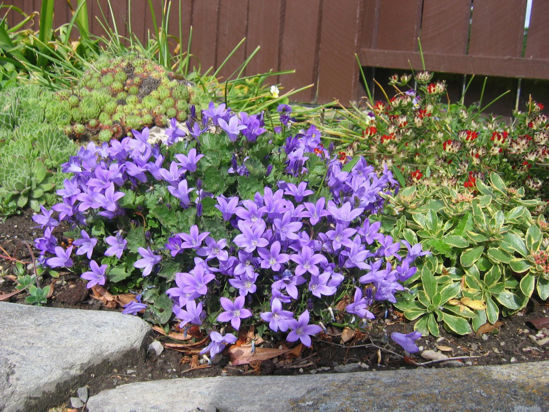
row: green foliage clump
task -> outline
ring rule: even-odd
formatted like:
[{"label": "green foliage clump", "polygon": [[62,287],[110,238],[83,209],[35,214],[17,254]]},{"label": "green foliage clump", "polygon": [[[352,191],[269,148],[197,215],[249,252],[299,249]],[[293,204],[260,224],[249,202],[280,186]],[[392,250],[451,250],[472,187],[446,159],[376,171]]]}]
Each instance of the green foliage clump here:
[{"label": "green foliage clump", "polygon": [[121,138],[130,134],[133,129],[138,130],[155,125],[165,127],[169,118],[186,119],[192,96],[190,84],[180,77],[148,59],[131,55],[119,57],[104,55],[94,62],[70,94],[64,91],[58,93],[59,99],[69,106],[70,123],[72,127],[69,131],[70,137],[77,140],[108,140],[112,138]]},{"label": "green foliage clump", "polygon": [[53,93],[38,86],[24,86],[3,91],[0,95],[1,106],[0,115],[0,178],[0,216],[6,216],[17,213],[21,209],[28,206],[39,212],[41,204],[48,205],[55,201],[54,191],[57,184],[62,183],[62,177],[60,173],[60,165],[76,152],[75,146],[63,132],[63,123],[67,123],[68,102],[60,105],[56,104]]},{"label": "green foliage clump", "polygon": [[439,322],[454,333],[467,334],[488,322],[494,324],[501,315],[508,315],[524,308],[535,291],[542,300],[549,298],[549,226],[542,214],[546,206],[545,202],[532,199],[526,200],[524,188],[516,190],[507,186],[499,175],[492,173],[488,183],[476,179],[474,189],[444,187],[410,186],[402,190],[387,203],[383,224],[393,236],[401,236],[411,244],[421,243],[424,248],[432,251],[432,255],[419,267],[416,275],[408,280],[408,287],[413,293],[402,297],[395,306],[402,311],[407,319],[416,321],[415,328],[425,334],[439,335]]}]

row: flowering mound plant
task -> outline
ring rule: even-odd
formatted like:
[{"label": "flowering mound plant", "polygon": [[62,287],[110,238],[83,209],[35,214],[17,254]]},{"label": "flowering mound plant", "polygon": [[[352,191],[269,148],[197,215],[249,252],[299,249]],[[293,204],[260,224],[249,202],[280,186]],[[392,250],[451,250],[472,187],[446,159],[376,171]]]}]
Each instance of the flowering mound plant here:
[{"label": "flowering mound plant", "polygon": [[[283,132],[290,129],[290,106],[279,107],[281,128],[272,133],[266,131],[262,115],[235,114],[223,105],[212,104],[198,117],[195,112],[181,129],[173,120],[164,142],[152,142],[146,129],[120,141],[113,140],[100,146],[90,143],[64,165],[64,171],[73,174],[58,192],[63,200],[33,218],[44,230],[44,235],[34,243],[41,252],[39,262],[49,269],[66,268],[81,272],[89,288],[108,286],[111,291],[139,290],[138,299],[125,306],[125,313],[144,312],[145,319],[164,326],[174,317],[185,332],[197,327],[210,331],[210,344],[203,350],[213,356],[237,338],[228,329],[237,331],[244,325],[262,324],[258,331],[284,332],[288,341],[311,346],[311,336],[321,332],[324,324],[336,321],[356,325],[374,317],[369,308],[376,301],[396,303],[395,292],[405,289],[401,283],[415,274],[414,260],[425,253],[420,246],[398,241],[380,232],[380,223],[371,222],[368,217],[383,209],[384,195],[396,194],[399,186],[387,168],[380,175],[362,158],[356,157],[345,165],[321,145],[319,132],[314,126],[287,137],[283,148],[273,145],[272,140],[284,140]],[[62,220],[72,228],[66,235],[75,238],[70,247],[63,246],[53,232]]]}]

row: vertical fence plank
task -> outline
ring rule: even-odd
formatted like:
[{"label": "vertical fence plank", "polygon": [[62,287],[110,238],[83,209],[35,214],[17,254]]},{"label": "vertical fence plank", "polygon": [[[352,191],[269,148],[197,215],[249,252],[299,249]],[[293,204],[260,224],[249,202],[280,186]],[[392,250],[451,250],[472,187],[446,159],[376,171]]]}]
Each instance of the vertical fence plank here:
[{"label": "vertical fence plank", "polygon": [[377,18],[379,10],[381,0],[373,0],[364,2],[363,7],[361,23],[360,45],[361,48],[373,48],[375,44],[377,36],[377,24],[378,20]]},{"label": "vertical fence plank", "polygon": [[549,1],[538,0],[533,2],[532,6],[530,23],[528,31],[526,50],[524,58],[536,58],[549,59],[549,8]]},{"label": "vertical fence plank", "polygon": [[421,42],[423,51],[436,53],[459,54],[465,54],[467,49],[468,33],[470,10],[471,5],[469,0],[454,0],[450,2],[441,2],[438,0],[424,0],[421,31]]},{"label": "vertical fence plank", "polygon": [[318,94],[318,103],[328,102],[335,98],[340,99],[344,105],[350,100],[356,99],[358,76],[357,64],[354,55],[358,46],[358,37],[360,32],[361,4],[360,0],[340,0],[336,2],[327,1],[323,3],[320,44],[319,69],[317,82]]},{"label": "vertical fence plank", "polygon": [[[295,69],[297,73],[284,77],[283,82],[286,90],[299,88],[314,83],[316,79],[316,61],[318,50],[318,31],[320,7],[320,0],[302,0],[298,1],[286,1],[284,20],[284,30],[282,38],[281,69],[284,70]],[[314,86],[298,94],[292,96],[292,100],[309,102],[313,100],[315,93]]]},{"label": "vertical fence plank", "polygon": [[[279,71],[280,36],[282,23],[280,19],[281,14],[282,0],[251,0],[249,3],[248,24],[247,41],[246,43],[248,54],[254,51],[258,45],[260,49],[254,58],[246,68],[246,74],[251,75],[266,72],[270,70]],[[276,82],[278,79],[272,79]]]},{"label": "vertical fence plank", "polygon": [[[54,7],[54,17],[53,28],[55,29],[66,23],[68,23],[72,17],[72,14],[67,4],[66,0],[55,0]],[[73,31],[77,30],[76,23]]]},{"label": "vertical fence plank", "polygon": [[[170,36],[169,43],[171,52],[173,56],[177,56],[181,53],[184,59],[184,54],[187,50],[191,20],[192,0],[173,0],[170,14],[168,31]],[[181,14],[181,22],[179,19]]]},{"label": "vertical fence plank", "polygon": [[128,30],[128,36],[132,35],[136,38],[142,43],[145,44],[146,38],[146,32],[147,28],[146,26],[145,17],[149,12],[148,1],[135,1],[129,0],[128,5],[128,18],[127,16],[128,23],[131,27],[131,34]]},{"label": "vertical fence plank", "polygon": [[92,3],[90,24],[92,33],[98,36],[106,37],[106,33],[102,26],[110,27],[112,24],[110,17],[108,4],[107,0],[94,0],[90,3]]},{"label": "vertical fence plank", "polygon": [[526,0],[516,0],[503,2],[499,0],[478,0],[474,2],[472,18],[469,53],[470,55],[487,56],[501,56],[520,57],[522,46],[526,5]]},{"label": "vertical fence plank", "polygon": [[191,23],[193,28],[193,37],[191,67],[201,68],[201,72],[205,72],[209,67],[215,67],[216,63],[216,48],[217,26],[219,7],[219,0],[201,0],[193,2],[193,11]]},{"label": "vertical fence plank", "polygon": [[421,0],[383,0],[379,5],[377,27],[377,35],[374,46],[375,48],[387,50],[399,50],[414,51],[418,50],[417,39],[419,32],[421,13]]},{"label": "vertical fence plank", "polygon": [[[152,38],[158,36],[154,28],[153,17],[149,5],[148,1],[145,0],[145,14],[144,18],[145,22],[144,24],[145,28],[144,35],[144,41],[146,42],[148,37]],[[152,2],[154,14],[157,26],[160,29],[164,7],[167,2],[166,0],[158,0]]]},{"label": "vertical fence plank", "polygon": [[[217,37],[216,66],[219,67],[224,60],[240,41],[246,37],[248,21],[248,0],[221,0],[219,10],[218,32]],[[244,62],[246,54],[246,44],[242,44],[220,71],[221,78],[225,80]]]}]

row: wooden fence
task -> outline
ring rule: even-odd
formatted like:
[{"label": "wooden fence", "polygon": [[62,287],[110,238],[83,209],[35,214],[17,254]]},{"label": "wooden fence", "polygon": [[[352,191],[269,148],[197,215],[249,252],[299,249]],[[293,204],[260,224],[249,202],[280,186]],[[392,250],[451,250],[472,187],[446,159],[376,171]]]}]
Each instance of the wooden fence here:
[{"label": "wooden fence", "polygon": [[[426,69],[437,72],[496,76],[512,79],[517,78],[549,80],[549,0],[532,0],[529,27],[525,37],[525,19],[527,0],[221,0],[172,0],[169,22],[169,33],[179,37],[179,16],[185,43],[192,25],[192,63],[203,68],[217,67],[242,38],[248,39],[227,64],[221,74],[227,77],[259,45],[261,50],[247,67],[248,74],[296,69],[296,73],[279,79],[286,90],[310,84],[315,85],[297,96],[297,100],[308,102],[326,102],[336,98],[343,102],[355,99],[362,93],[355,52],[363,65],[370,68],[408,69],[420,70],[422,66],[419,44],[421,44]],[[128,28],[143,41],[153,26],[147,0],[110,0],[120,35],[128,36]],[[108,15],[108,0],[88,0],[92,32],[102,35],[101,14]],[[56,0],[55,25],[61,25],[71,18],[65,0]],[[40,9],[41,0],[13,0],[3,2],[16,5],[28,12]],[[153,0],[156,17],[162,14],[165,0]],[[19,18],[12,12],[8,21],[12,25]],[[517,81],[502,81],[513,87]]]}]

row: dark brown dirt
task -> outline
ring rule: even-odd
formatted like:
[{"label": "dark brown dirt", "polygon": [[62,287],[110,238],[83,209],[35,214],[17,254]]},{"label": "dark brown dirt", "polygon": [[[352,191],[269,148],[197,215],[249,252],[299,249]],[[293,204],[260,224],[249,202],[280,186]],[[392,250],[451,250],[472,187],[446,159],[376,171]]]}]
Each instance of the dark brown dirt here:
[{"label": "dark brown dirt", "polygon": [[[147,346],[154,340],[159,340],[166,347],[159,356],[150,353],[144,358],[137,359],[120,370],[113,370],[101,376],[90,376],[89,382],[90,394],[125,383],[179,377],[200,377],[226,375],[299,374],[364,370],[384,370],[425,366],[440,367],[471,365],[491,365],[515,362],[530,362],[549,360],[548,343],[543,343],[543,338],[548,334],[546,329],[542,333],[538,329],[548,328],[547,324],[541,326],[535,319],[549,318],[549,303],[539,301],[534,298],[525,310],[511,317],[500,319],[501,323],[491,331],[482,335],[476,334],[461,337],[448,333],[441,328],[441,335],[438,339],[431,336],[422,338],[417,342],[421,351],[432,350],[444,354],[454,360],[443,362],[431,362],[419,354],[407,355],[389,337],[391,332],[396,331],[406,333],[412,331],[412,324],[404,320],[398,311],[385,311],[382,307],[374,308],[377,317],[365,330],[346,336],[346,332],[336,328],[328,328],[327,332],[314,338],[312,349],[294,345],[286,346],[286,342],[265,342],[257,348],[289,348],[291,352],[261,362],[253,361],[249,364],[237,366],[232,365],[226,350],[211,366],[198,353],[205,343],[193,346],[189,340],[179,341],[166,337],[155,331],[148,337]],[[22,215],[11,217],[0,223],[0,300],[25,303],[25,292],[9,296],[15,291],[16,277],[11,273],[16,260],[28,265],[32,262],[32,240],[41,233],[31,218],[32,212],[26,212]],[[107,310],[100,301],[92,298],[83,281],[77,275],[65,274],[56,279],[42,280],[43,284],[53,283],[53,292],[48,301],[48,306],[88,309]],[[244,337],[238,344],[247,345]]]}]

